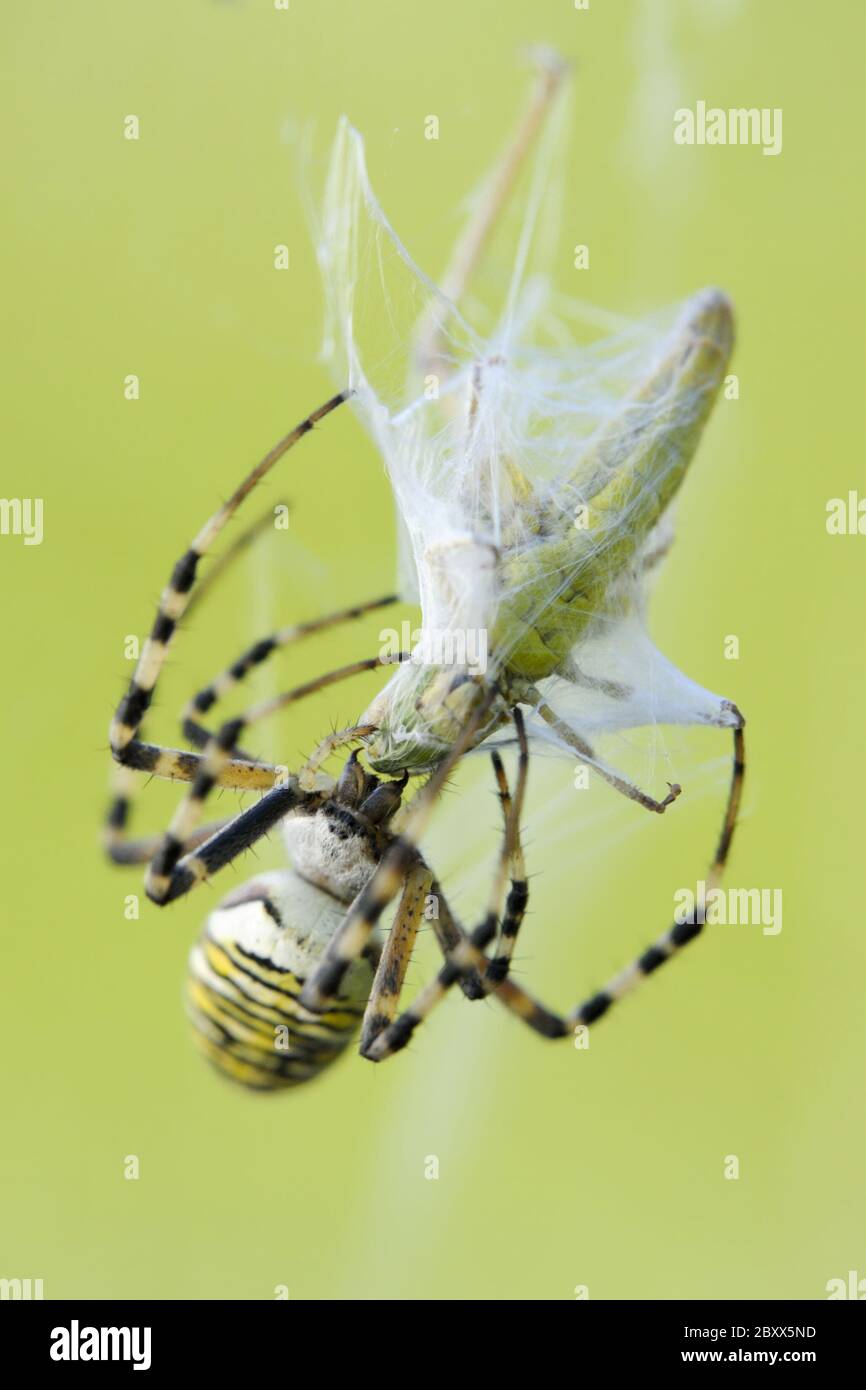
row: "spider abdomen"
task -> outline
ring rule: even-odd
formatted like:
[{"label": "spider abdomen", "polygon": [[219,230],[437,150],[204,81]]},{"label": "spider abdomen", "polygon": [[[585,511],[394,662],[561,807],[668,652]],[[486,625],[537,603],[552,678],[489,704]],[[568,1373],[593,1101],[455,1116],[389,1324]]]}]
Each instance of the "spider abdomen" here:
[{"label": "spider abdomen", "polygon": [[290,870],[263,874],[228,897],[211,915],[190,954],[186,992],[187,1009],[200,1051],[224,1076],[258,1091],[282,1090],[313,1078],[339,1056],[357,1032],[372,983],[374,967],[362,957],[345,978],[340,998],[322,1013],[313,1013],[299,1003],[304,980],[311,974],[345,912],[344,904]]}]

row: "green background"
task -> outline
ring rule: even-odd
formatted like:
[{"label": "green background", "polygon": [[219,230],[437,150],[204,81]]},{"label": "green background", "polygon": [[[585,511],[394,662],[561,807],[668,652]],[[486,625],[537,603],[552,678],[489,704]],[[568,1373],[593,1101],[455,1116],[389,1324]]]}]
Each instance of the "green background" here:
[{"label": "green background", "polygon": [[[44,544],[0,536],[4,630],[1,1276],[43,1278],[46,1297],[271,1298],[280,1283],[296,1298],[570,1299],[580,1284],[595,1298],[822,1298],[828,1279],[866,1270],[864,1212],[862,843],[863,538],[826,535],[825,502],[863,484],[863,8],[851,3],[593,3],[366,0],[170,4],[20,5],[4,13],[7,258],[3,495],[44,497]],[[558,286],[615,312],[636,313],[718,282],[738,304],[740,400],[720,403],[681,500],[678,541],[655,595],[651,627],[662,649],[702,683],[736,700],[748,717],[749,778],[730,884],[783,889],[784,931],[772,938],[751,927],[715,928],[597,1029],[588,1052],[538,1041],[496,1006],[449,1000],[404,1055],[376,1068],[351,1055],[308,1090],[265,1099],[235,1092],[210,1074],[191,1049],[179,999],[186,953],[208,908],[249,870],[250,861],[176,907],[125,920],[125,894],[141,891],[140,875],[106,867],[96,846],[108,768],[106,725],[128,673],[124,636],[145,631],[171,562],[249,464],[331,389],[317,358],[322,298],[297,184],[292,132],[312,118],[321,151],[344,110],[366,134],[371,176],[389,214],[422,267],[440,272],[462,202],[502,139],[524,93],[517,49],[540,37],[578,60],[563,245],[589,244],[592,268],[578,277],[565,254]],[[666,762],[687,793],[666,818],[649,818],[602,787],[575,793],[567,761],[535,764],[527,841],[534,891],[517,977],[561,1008],[581,998],[667,926],[674,886],[695,883],[712,847],[725,784],[729,743],[720,733],[663,733]],[[292,501],[292,528],[243,562],[177,644],[151,731],[176,741],[176,712],[189,694],[268,627],[389,589],[394,567],[393,521],[383,468],[348,411],[302,445],[267,494]],[[468,771],[435,820],[429,849],[468,916],[483,893],[498,832],[483,766]],[[784,108],[784,149],[674,147],[672,111],[696,103]],[[374,678],[316,700],[262,735],[262,749],[293,765],[328,728],[360,712]],[[379,618],[283,657],[256,688],[270,691],[378,649]],[[150,785],[137,824],[162,825],[176,792]],[[411,971],[416,985],[434,963],[426,941]],[[273,270],[273,245],[290,246],[291,270]],[[141,375],[141,400],[123,400],[126,374]],[[126,114],[141,117],[140,141],[121,138]],[[439,142],[422,138],[429,113],[440,116]],[[725,635],[740,637],[739,661],[724,659]],[[140,1180],[123,1179],[128,1154],[140,1157]],[[724,1179],[725,1155],[739,1157],[740,1179]],[[439,1181],[424,1178],[426,1156],[438,1156]],[[280,863],[276,839],[259,862]]]}]

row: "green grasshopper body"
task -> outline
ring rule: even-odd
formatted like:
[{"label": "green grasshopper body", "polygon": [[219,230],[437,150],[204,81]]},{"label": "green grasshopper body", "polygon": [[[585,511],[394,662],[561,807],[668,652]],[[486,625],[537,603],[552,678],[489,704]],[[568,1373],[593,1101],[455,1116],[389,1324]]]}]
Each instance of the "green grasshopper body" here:
[{"label": "green grasshopper body", "polygon": [[[509,492],[519,513],[511,527],[505,518],[496,550],[495,603],[489,636],[490,663],[484,675],[456,667],[409,664],[402,665],[363,718],[379,727],[366,746],[370,764],[376,773],[421,772],[432,770],[482,704],[490,702],[473,742],[481,742],[506,719],[508,706],[546,677],[568,674],[574,652],[592,624],[629,601],[626,581],[679,488],[725,376],[733,344],[733,319],[730,303],[720,291],[707,290],[689,299],[660,359],[624,400],[622,410],[589,441],[573,473],[553,498],[535,486],[508,460]],[[497,686],[491,701],[490,682]]]}]

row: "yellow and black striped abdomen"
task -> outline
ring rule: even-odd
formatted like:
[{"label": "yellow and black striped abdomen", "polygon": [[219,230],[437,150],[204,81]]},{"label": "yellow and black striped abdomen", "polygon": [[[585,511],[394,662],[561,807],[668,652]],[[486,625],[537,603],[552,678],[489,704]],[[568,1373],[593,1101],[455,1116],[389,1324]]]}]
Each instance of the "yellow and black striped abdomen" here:
[{"label": "yellow and black striped abdomen", "polygon": [[312,1013],[299,1004],[300,991],[346,911],[343,905],[289,870],[263,875],[229,897],[211,916],[190,955],[187,988],[187,1012],[194,1026],[196,1043],[205,1056],[224,1076],[254,1089],[272,1091],[296,1085],[317,1075],[345,1049],[358,1030],[374,974],[366,959],[360,961],[346,980],[339,1003],[321,1013]]}]

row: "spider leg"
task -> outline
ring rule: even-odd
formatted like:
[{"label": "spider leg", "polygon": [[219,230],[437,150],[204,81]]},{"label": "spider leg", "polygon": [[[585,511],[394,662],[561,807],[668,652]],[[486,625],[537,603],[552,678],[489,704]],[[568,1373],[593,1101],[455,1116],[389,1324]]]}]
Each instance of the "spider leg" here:
[{"label": "spider leg", "polygon": [[376,1037],[392,1023],[396,1015],[407,969],[419,928],[424,920],[424,906],[432,884],[432,873],[420,859],[407,873],[400,902],[394,922],[381,956],[363,1020],[359,1051],[365,1056]]},{"label": "spider leg", "polygon": [[248,495],[283,455],[321,420],[346,400],[349,393],[341,392],[316,410],[274,446],[271,450],[247,476],[225,504],[204,525],[174,568],[168,584],[161,596],[156,618],[150,634],[146,640],[128,688],[117,709],[110,728],[111,752],[116,761],[125,766],[141,766],[135,759],[140,727],[153,698],[169,647],[179,622],[188,608],[200,561],[211,549],[217,537]]},{"label": "spider leg", "polygon": [[[700,934],[705,923],[697,921],[674,924],[631,964],[610,980],[604,988],[585,1000],[568,1015],[569,1031],[580,1025],[589,1025],[607,1013],[611,1006]],[[707,873],[708,887],[718,886],[728,859],[736,824],[745,772],[744,736],[742,726],[733,730],[734,750],[731,780],[721,833],[713,861]]]},{"label": "spider leg", "polygon": [[[312,797],[300,789],[296,777],[289,777],[284,785],[275,786],[253,806],[239,813],[220,828],[203,844],[189,851],[185,843],[169,867],[170,856],[160,860],[166,840],[161,836],[161,847],[152,861],[146,879],[147,893],[159,907],[175,901],[239,856],[267,833],[290,812],[306,805],[312,807],[321,804],[324,793]],[[191,843],[196,843],[198,837],[192,836]],[[159,891],[151,891],[154,883]]]},{"label": "spider leg", "polygon": [[[202,770],[204,760],[201,754],[147,743],[136,739],[129,748],[121,766],[133,771],[145,772],[160,779],[194,782]],[[219,786],[238,791],[267,790],[280,780],[281,770],[279,766],[242,758],[234,758],[225,762],[220,771],[218,782]]]},{"label": "spider leg", "polygon": [[[274,508],[270,507],[235,537],[218,556],[214,557],[207,570],[198,576],[195,588],[190,595],[186,610],[186,617],[198,609],[219,581],[221,577],[234,563],[238,556],[250,548],[259,537],[274,524]],[[276,505],[288,506],[284,503]]]},{"label": "spider leg", "polygon": [[[392,663],[397,658],[384,656],[369,659],[328,673],[249,709],[242,715],[225,721],[218,731],[210,737],[202,755],[199,772],[184,798],[180,801],[146,873],[145,888],[149,897],[158,904],[172,899],[172,874],[197,830],[205,802],[219,782],[223,768],[229,763],[244,730],[281,709],[349,676]],[[343,732],[343,742],[359,738],[372,731],[368,724]],[[306,796],[313,793],[313,787],[304,787],[297,778],[298,789]],[[285,781],[285,769],[280,769],[279,781]]]},{"label": "spider leg", "polygon": [[299,772],[299,781],[306,790],[313,790],[321,767],[336,750],[375,731],[375,725],[350,726],[326,736],[306,761]]},{"label": "spider leg", "polygon": [[[473,980],[474,988],[467,991],[469,998],[484,997],[502,987],[509,967],[515,938],[524,914],[528,895],[519,832],[519,820],[523,805],[528,773],[528,748],[522,714],[516,707],[512,712],[517,731],[519,746],[518,775],[513,802],[500,756],[495,751],[492,756],[505,820],[502,842],[485,915],[479,925],[468,935],[458,928],[458,941],[443,948],[445,963],[436,976],[419,993],[408,1008],[382,1026],[361,1051],[369,1060],[380,1061],[406,1046],[416,1029],[442,1000],[453,985]],[[550,1029],[557,1026],[554,1018],[515,987],[515,996],[527,1000],[526,1009],[533,1019]],[[497,934],[500,930],[500,953],[490,961],[483,950]],[[511,886],[506,900],[504,888],[510,872]],[[441,890],[437,882],[432,891],[441,898]]]},{"label": "spider leg", "polygon": [[469,747],[498,693],[495,686],[491,684],[447,755],[414,800],[401,832],[394,836],[371,877],[351,906],[314,972],[307,981],[301,995],[302,1004],[313,1011],[321,1010],[334,998],[351,963],[361,955],[368,943],[383,913],[399,892],[408,872],[418,855],[417,845],[448,776]]},{"label": "spider leg", "polygon": [[[699,934],[704,926],[701,922],[676,923],[628,967],[612,978],[604,988],[590,996],[565,1016],[552,1012],[508,978],[492,989],[492,996],[543,1038],[560,1038],[597,1021],[609,1011],[610,1007]],[[462,933],[460,942],[451,949],[437,976],[422,989],[408,1008],[379,1033],[365,1053],[369,1060],[381,1061],[406,1046],[418,1026],[424,1021],[453,985],[473,970],[483,977],[490,964],[478,945],[486,937],[490,939],[489,922],[487,917],[469,938]],[[728,859],[736,825],[745,771],[744,737],[741,724],[734,732],[734,753],[731,778],[720,837],[707,878],[708,887],[718,886]],[[433,892],[440,891],[434,882]]]},{"label": "spider leg", "polygon": [[[517,936],[525,916],[529,893],[520,834],[520,826],[528,774],[529,752],[523,717],[519,709],[515,708],[513,713],[518,739],[518,775],[513,803],[501,757],[495,752],[491,755],[502,807],[505,830],[501,866],[502,874],[507,869],[510,880],[510,885],[504,911],[499,922],[497,949],[480,980],[480,990],[469,997],[486,997],[496,985],[504,981],[510,968]],[[483,949],[486,943],[475,942]]]},{"label": "spider leg", "polygon": [[255,642],[230,666],[205,686],[189,701],[182,714],[183,733],[194,747],[204,748],[212,732],[199,723],[200,717],[208,712],[235,686],[247,677],[251,671],[269,658],[273,653],[307,637],[397,602],[397,595],[388,595],[325,615],[317,619],[284,627]]},{"label": "spider leg", "polygon": [[[161,833],[130,840],[127,833],[135,785],[134,772],[140,771],[171,780],[195,781],[204,764],[197,754],[144,743],[139,737],[129,750],[125,763],[115,766],[112,781],[112,794],[106,816],[102,842],[110,861],[120,866],[139,865],[150,861],[164,840]],[[397,595],[389,595],[346,608],[310,621],[283,628],[251,646],[245,654],[190,701],[183,712],[183,733],[196,748],[205,748],[212,733],[194,721],[194,714],[206,712],[232,687],[275,650],[303,638],[397,601]],[[218,785],[236,790],[269,790],[279,782],[282,770],[235,748],[235,756],[221,770]],[[273,521],[270,508],[225,550],[210,569],[200,577],[188,600],[186,616],[197,607],[240,553],[245,552]],[[195,829],[183,847],[189,851],[204,842],[232,820],[228,818]]]},{"label": "spider leg", "polygon": [[[161,833],[130,840],[127,832],[137,781],[135,772],[149,770],[150,775],[162,775],[184,780],[194,780],[202,760],[184,750],[171,750],[143,743],[139,737],[128,765],[114,764],[111,782],[111,797],[106,815],[102,839],[103,847],[111,862],[120,866],[145,864],[158,849],[162,839]],[[272,512],[269,508],[255,523],[240,534],[199,579],[190,596],[186,611],[187,617],[211,591],[218,579],[241,553],[248,549],[272,522]],[[190,849],[202,843],[228,822],[229,818],[199,828],[186,847]],[[251,775],[244,764],[257,762],[238,750],[240,765],[230,769],[236,776],[246,779]],[[271,777],[256,778],[256,789],[268,789],[276,781],[277,769],[262,764]],[[152,764],[147,770],[144,765],[148,760]],[[250,789],[248,781],[245,786],[235,789]]]},{"label": "spider leg", "polygon": [[[433,925],[443,955],[447,960],[461,942],[468,943],[469,937],[455,921],[429,867],[419,855],[417,862],[407,873],[396,917],[381,956],[363,1022],[359,1052],[370,1060],[381,1060],[373,1046],[377,1038],[395,1021],[407,969],[419,929],[425,920],[425,909],[428,898],[436,898],[438,909]],[[485,997],[478,970],[473,968],[460,976],[460,984],[466,988],[473,986],[469,998]],[[478,964],[484,966],[484,957],[478,952]],[[392,1055],[389,1049],[382,1056]]]},{"label": "spider leg", "polygon": [[[458,926],[456,944],[442,949],[447,961],[435,976],[417,995],[410,1006],[379,1032],[368,1039],[362,1055],[368,1060],[378,1062],[388,1059],[406,1046],[420,1025],[444,999],[452,987],[469,977],[482,978],[490,962],[469,934]],[[493,987],[490,997],[497,999],[542,1037],[553,1038],[566,1036],[567,1022],[548,1009],[507,977],[502,983]],[[434,878],[430,892],[438,898],[441,910],[447,905],[440,886]]]},{"label": "spider leg", "polygon": [[[278,442],[242,482],[226,503],[209,519],[175,567],[160,600],[156,620],[142,650],[133,677],[111,723],[110,736],[112,755],[120,768],[108,813],[104,841],[109,858],[120,864],[142,862],[156,842],[154,836],[131,842],[125,836],[130,804],[130,785],[122,770],[131,769],[195,784],[209,771],[208,760],[197,753],[146,743],[141,738],[142,722],[152,701],[171,641],[182,617],[213,581],[213,572],[196,586],[199,562],[208,554],[223,528],[252,490],[282,456],[321,420],[349,397],[345,391],[327,401]],[[215,784],[237,790],[270,790],[283,779],[284,769],[243,757],[221,758]],[[180,848],[188,852],[234,821],[194,830]],[[222,570],[227,560],[244,548],[263,528],[263,519],[239,538],[216,568]]]},{"label": "spider leg", "polygon": [[[120,866],[133,866],[146,864],[158,849],[162,841],[162,833],[131,839],[127,835],[131,807],[135,786],[135,773],[130,769],[118,766],[114,770],[111,785],[112,794],[103,829],[102,842],[106,855],[113,864]],[[203,843],[226,824],[227,819],[200,827],[186,847],[194,848]]]},{"label": "spider leg", "polygon": [[[111,783],[111,794],[103,828],[102,843],[109,860],[120,867],[147,862],[158,848],[163,838],[162,834],[130,840],[127,835],[134,789],[134,773],[144,770],[156,776],[194,783],[204,768],[206,759],[200,754],[159,747],[136,741],[133,759],[126,765],[115,765]],[[217,786],[238,791],[269,791],[283,779],[285,770],[275,765],[230,758],[220,769],[217,779]],[[206,839],[227,821],[221,821],[198,829],[183,848],[190,848]]]}]

